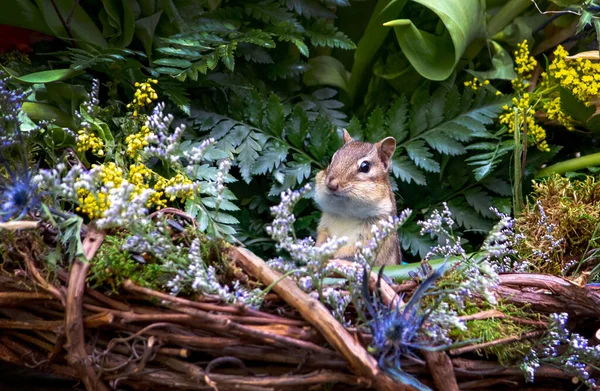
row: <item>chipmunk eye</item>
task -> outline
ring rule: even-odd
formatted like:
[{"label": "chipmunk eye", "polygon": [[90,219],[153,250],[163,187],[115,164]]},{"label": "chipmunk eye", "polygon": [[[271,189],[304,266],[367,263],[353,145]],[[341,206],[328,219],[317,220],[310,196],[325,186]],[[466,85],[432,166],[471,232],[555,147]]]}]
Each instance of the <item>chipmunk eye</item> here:
[{"label": "chipmunk eye", "polygon": [[366,161],[364,161],[360,164],[359,168],[359,172],[366,173],[368,173],[370,169],[370,163]]}]

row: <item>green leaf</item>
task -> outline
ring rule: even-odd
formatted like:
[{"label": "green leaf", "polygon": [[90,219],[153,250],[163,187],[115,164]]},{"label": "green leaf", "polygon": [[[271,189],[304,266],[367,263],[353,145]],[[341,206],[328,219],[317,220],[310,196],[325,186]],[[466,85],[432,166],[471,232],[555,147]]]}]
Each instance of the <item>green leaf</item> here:
[{"label": "green leaf", "polygon": [[102,0],[104,7],[101,11],[100,18],[103,23],[104,37],[109,38],[109,42],[112,46],[123,47],[128,47],[132,40],[135,28],[135,17],[128,1],[108,0]]},{"label": "green leaf", "polygon": [[425,257],[432,247],[435,246],[435,242],[429,237],[420,235],[421,228],[413,221],[402,226],[399,230],[399,235],[402,244],[402,248],[408,251],[415,256]]},{"label": "green leaf", "polygon": [[440,166],[438,162],[432,159],[433,155],[425,145],[423,141],[419,140],[415,140],[405,146],[408,154],[411,160],[415,162],[417,166],[429,172],[440,172]]},{"label": "green leaf", "polygon": [[72,69],[59,69],[43,71],[32,73],[25,75],[19,76],[13,71],[3,66],[1,67],[11,76],[17,80],[25,83],[32,84],[37,84],[50,83],[58,81],[66,80],[79,75],[83,73],[83,71],[76,71]]},{"label": "green leaf", "polygon": [[265,148],[260,156],[256,161],[252,169],[252,174],[265,174],[274,170],[279,167],[281,163],[285,160],[288,154],[288,147],[284,144],[278,141],[274,141],[268,144]]},{"label": "green leaf", "polygon": [[162,14],[162,10],[147,17],[139,19],[135,21],[135,36],[139,39],[143,46],[147,56],[151,58],[152,51],[152,47],[154,42],[155,31],[158,24],[160,20]]},{"label": "green leaf", "polygon": [[465,194],[465,197],[469,205],[471,205],[478,213],[484,217],[490,218],[494,218],[494,213],[490,211],[489,207],[493,206],[493,202],[492,197],[489,196],[487,192],[478,187],[469,189]]},{"label": "green leaf", "polygon": [[266,114],[266,119],[265,128],[268,134],[281,138],[282,136],[285,124],[285,116],[282,104],[278,96],[274,94],[271,94],[268,99],[265,112]]},{"label": "green leaf", "polygon": [[487,233],[492,227],[492,222],[482,217],[471,207],[466,202],[455,199],[448,202],[448,206],[456,222],[461,226],[470,230],[483,233]]},{"label": "green leaf", "polygon": [[327,152],[331,138],[332,134],[331,128],[330,124],[326,121],[320,117],[314,124],[313,130],[310,134],[308,141],[309,146],[308,148],[312,155],[318,159],[325,156]]},{"label": "green leaf", "polygon": [[351,50],[356,48],[355,44],[343,33],[337,30],[337,28],[331,23],[325,19],[317,19],[306,28],[306,34],[311,40],[311,44],[314,46],[321,46]]},{"label": "green leaf", "polygon": [[46,23],[40,10],[29,0],[12,0],[10,1],[4,1],[0,2],[0,24],[20,27],[43,33],[49,35],[54,35]]},{"label": "green leaf", "polygon": [[466,151],[462,144],[448,136],[443,132],[429,132],[421,136],[429,145],[436,150],[441,153],[449,155],[459,155],[465,153]]},{"label": "green leaf", "polygon": [[402,142],[408,135],[408,121],[409,117],[408,112],[408,104],[406,96],[404,94],[396,100],[387,113],[387,122],[389,125],[389,134],[394,137],[397,143]]},{"label": "green leaf", "polygon": [[360,103],[359,99],[364,97],[371,77],[370,72],[375,57],[389,32],[388,28],[383,26],[384,23],[398,17],[408,0],[378,0],[365,31],[357,46],[354,56],[354,60],[351,72],[351,77],[349,87],[349,93],[351,101],[355,104]]},{"label": "green leaf", "polygon": [[190,61],[182,59],[174,58],[160,58],[162,59],[155,60],[154,63],[156,65],[160,65],[168,67],[183,68],[187,68],[191,66],[192,64]]},{"label": "green leaf", "polygon": [[575,119],[581,122],[585,123],[595,112],[596,108],[592,105],[588,107],[584,104],[586,103],[579,100],[567,89],[563,87],[560,87],[560,93],[561,107],[565,113],[571,116]]},{"label": "green leaf", "polygon": [[384,138],[385,130],[384,119],[384,115],[380,107],[376,107],[371,113],[368,119],[366,124],[364,133],[366,140],[373,143],[378,141]]},{"label": "green leaf", "polygon": [[108,45],[102,33],[90,17],[81,6],[74,6],[74,0],[56,0],[52,2],[47,0],[35,0],[38,6],[46,23],[49,27],[53,35],[65,40],[70,40],[71,38],[57,14],[57,10],[54,7],[54,3],[65,21],[71,14],[71,19],[69,25],[69,30],[73,37],[72,38],[84,43],[90,44],[95,47],[106,48]]},{"label": "green leaf", "polygon": [[285,134],[286,134],[286,138],[290,141],[293,146],[297,148],[303,148],[307,137],[310,126],[309,120],[304,110],[300,106],[296,106],[293,111],[287,123]]},{"label": "green leaf", "polygon": [[399,178],[403,181],[410,184],[412,180],[419,185],[426,185],[426,181],[425,177],[421,171],[405,156],[401,156],[393,158],[392,163],[392,172],[395,178]]},{"label": "green leaf", "polygon": [[297,13],[306,17],[307,18],[314,18],[335,19],[335,13],[325,7],[319,2],[315,0],[286,0],[285,2],[289,10],[293,10]]},{"label": "green leaf", "polygon": [[252,168],[259,156],[259,152],[262,151],[262,145],[258,141],[258,135],[254,132],[250,132],[249,134],[236,150],[238,157],[237,161],[242,177],[246,183],[250,183]]},{"label": "green leaf", "polygon": [[53,122],[59,126],[66,127],[73,129],[75,128],[72,117],[61,110],[51,105],[42,103],[32,102],[24,102],[22,105],[22,109],[33,121],[46,121]]},{"label": "green leaf", "polygon": [[303,82],[308,86],[326,85],[339,88],[347,92],[348,92],[348,85],[350,77],[350,73],[345,68],[341,62],[332,56],[323,55],[321,56],[314,57],[308,60],[309,66],[309,70],[303,74]]},{"label": "green leaf", "polygon": [[467,70],[467,72],[481,80],[491,80],[495,79],[506,80],[514,80],[517,76],[514,70],[514,63],[510,54],[498,43],[496,41],[490,40],[489,45],[493,52],[491,60],[492,66],[488,71],[481,71]]},{"label": "green leaf", "polygon": [[481,20],[485,20],[483,2],[479,0],[412,0],[429,9],[438,16],[446,30],[440,35],[435,35],[431,33],[417,28],[411,20],[401,19],[390,21],[383,25],[393,27],[399,44],[403,52],[416,70],[423,76],[428,79],[440,81],[449,77],[460,59],[466,48],[474,39],[483,34]]}]

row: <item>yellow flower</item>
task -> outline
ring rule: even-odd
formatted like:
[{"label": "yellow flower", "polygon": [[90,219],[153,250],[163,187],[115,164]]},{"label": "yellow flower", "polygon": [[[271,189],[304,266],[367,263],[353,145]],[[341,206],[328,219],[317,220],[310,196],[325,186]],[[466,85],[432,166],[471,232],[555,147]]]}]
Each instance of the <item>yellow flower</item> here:
[{"label": "yellow flower", "polygon": [[472,81],[465,81],[464,83],[465,87],[469,87],[473,90],[476,91],[480,89],[481,87],[486,86],[490,84],[489,80],[484,80],[486,81],[480,82],[475,76]]},{"label": "yellow flower", "polygon": [[158,80],[149,78],[145,82],[141,83],[137,82],[134,85],[136,88],[132,102],[127,105],[127,109],[133,109],[132,117],[137,117],[139,113],[139,110],[143,109],[146,105],[150,105],[154,101],[158,99],[158,96],[152,85],[156,85],[158,82]]},{"label": "yellow flower", "polygon": [[85,129],[79,129],[77,137],[77,151],[81,153],[91,150],[94,155],[100,156],[104,156],[104,149],[103,151],[104,144],[102,139],[92,132]]},{"label": "yellow flower", "polygon": [[559,95],[555,98],[545,103],[544,106],[548,119],[555,120],[565,127],[567,130],[572,131],[574,130],[574,119],[570,116],[566,115],[562,110],[561,105],[561,99]]},{"label": "yellow flower", "polygon": [[148,127],[143,125],[140,132],[127,136],[126,139],[127,148],[126,152],[128,156],[134,158],[135,156],[137,160],[141,160],[141,156],[137,153],[145,147],[149,145],[147,139],[151,134],[151,133]]},{"label": "yellow flower", "polygon": [[560,44],[554,52],[554,59],[548,68],[549,77],[554,79],[563,87],[571,91],[575,97],[589,106],[591,105],[590,101],[598,96],[600,91],[600,64],[592,62],[588,59],[578,58],[574,60],[567,60],[568,53]]}]

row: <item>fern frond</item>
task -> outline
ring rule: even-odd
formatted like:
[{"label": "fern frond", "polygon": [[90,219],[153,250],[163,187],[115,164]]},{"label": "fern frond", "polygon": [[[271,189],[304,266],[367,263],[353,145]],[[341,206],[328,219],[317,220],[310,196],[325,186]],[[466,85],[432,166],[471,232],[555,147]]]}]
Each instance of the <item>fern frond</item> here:
[{"label": "fern frond", "polygon": [[335,47],[347,50],[352,50],[356,48],[356,45],[343,33],[325,19],[318,19],[306,27],[306,35],[310,38],[312,46],[320,46]]}]

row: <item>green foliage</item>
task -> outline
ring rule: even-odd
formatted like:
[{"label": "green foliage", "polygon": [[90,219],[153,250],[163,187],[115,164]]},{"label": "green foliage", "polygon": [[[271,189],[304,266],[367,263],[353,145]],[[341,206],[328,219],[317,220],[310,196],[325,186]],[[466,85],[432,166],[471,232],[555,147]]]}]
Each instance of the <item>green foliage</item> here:
[{"label": "green foliage", "polygon": [[90,274],[87,279],[87,283],[93,288],[104,287],[109,287],[116,293],[125,280],[129,279],[142,286],[154,289],[161,289],[163,284],[167,281],[163,270],[157,263],[140,263],[139,261],[133,260],[128,252],[120,249],[124,242],[125,244],[126,238],[121,236],[107,236],[91,264]]},{"label": "green foliage", "polygon": [[[188,78],[195,80],[213,70],[221,63],[228,70],[233,72],[236,64],[236,58],[243,57],[248,61],[261,64],[267,64],[271,78],[286,78],[293,74],[277,68],[286,60],[277,43],[290,43],[302,57],[309,57],[309,48],[305,41],[309,41],[315,47],[322,46],[334,48],[351,49],[355,47],[352,41],[335,27],[324,19],[311,20],[300,17],[303,15],[308,18],[313,15],[321,14],[328,10],[313,1],[288,1],[286,7],[278,1],[269,0],[260,2],[234,2],[226,6],[205,14],[184,32],[161,40],[161,47],[157,48],[162,57],[154,61],[159,73],[173,76],[182,81]],[[273,56],[278,56],[278,61],[273,60]]]}]

